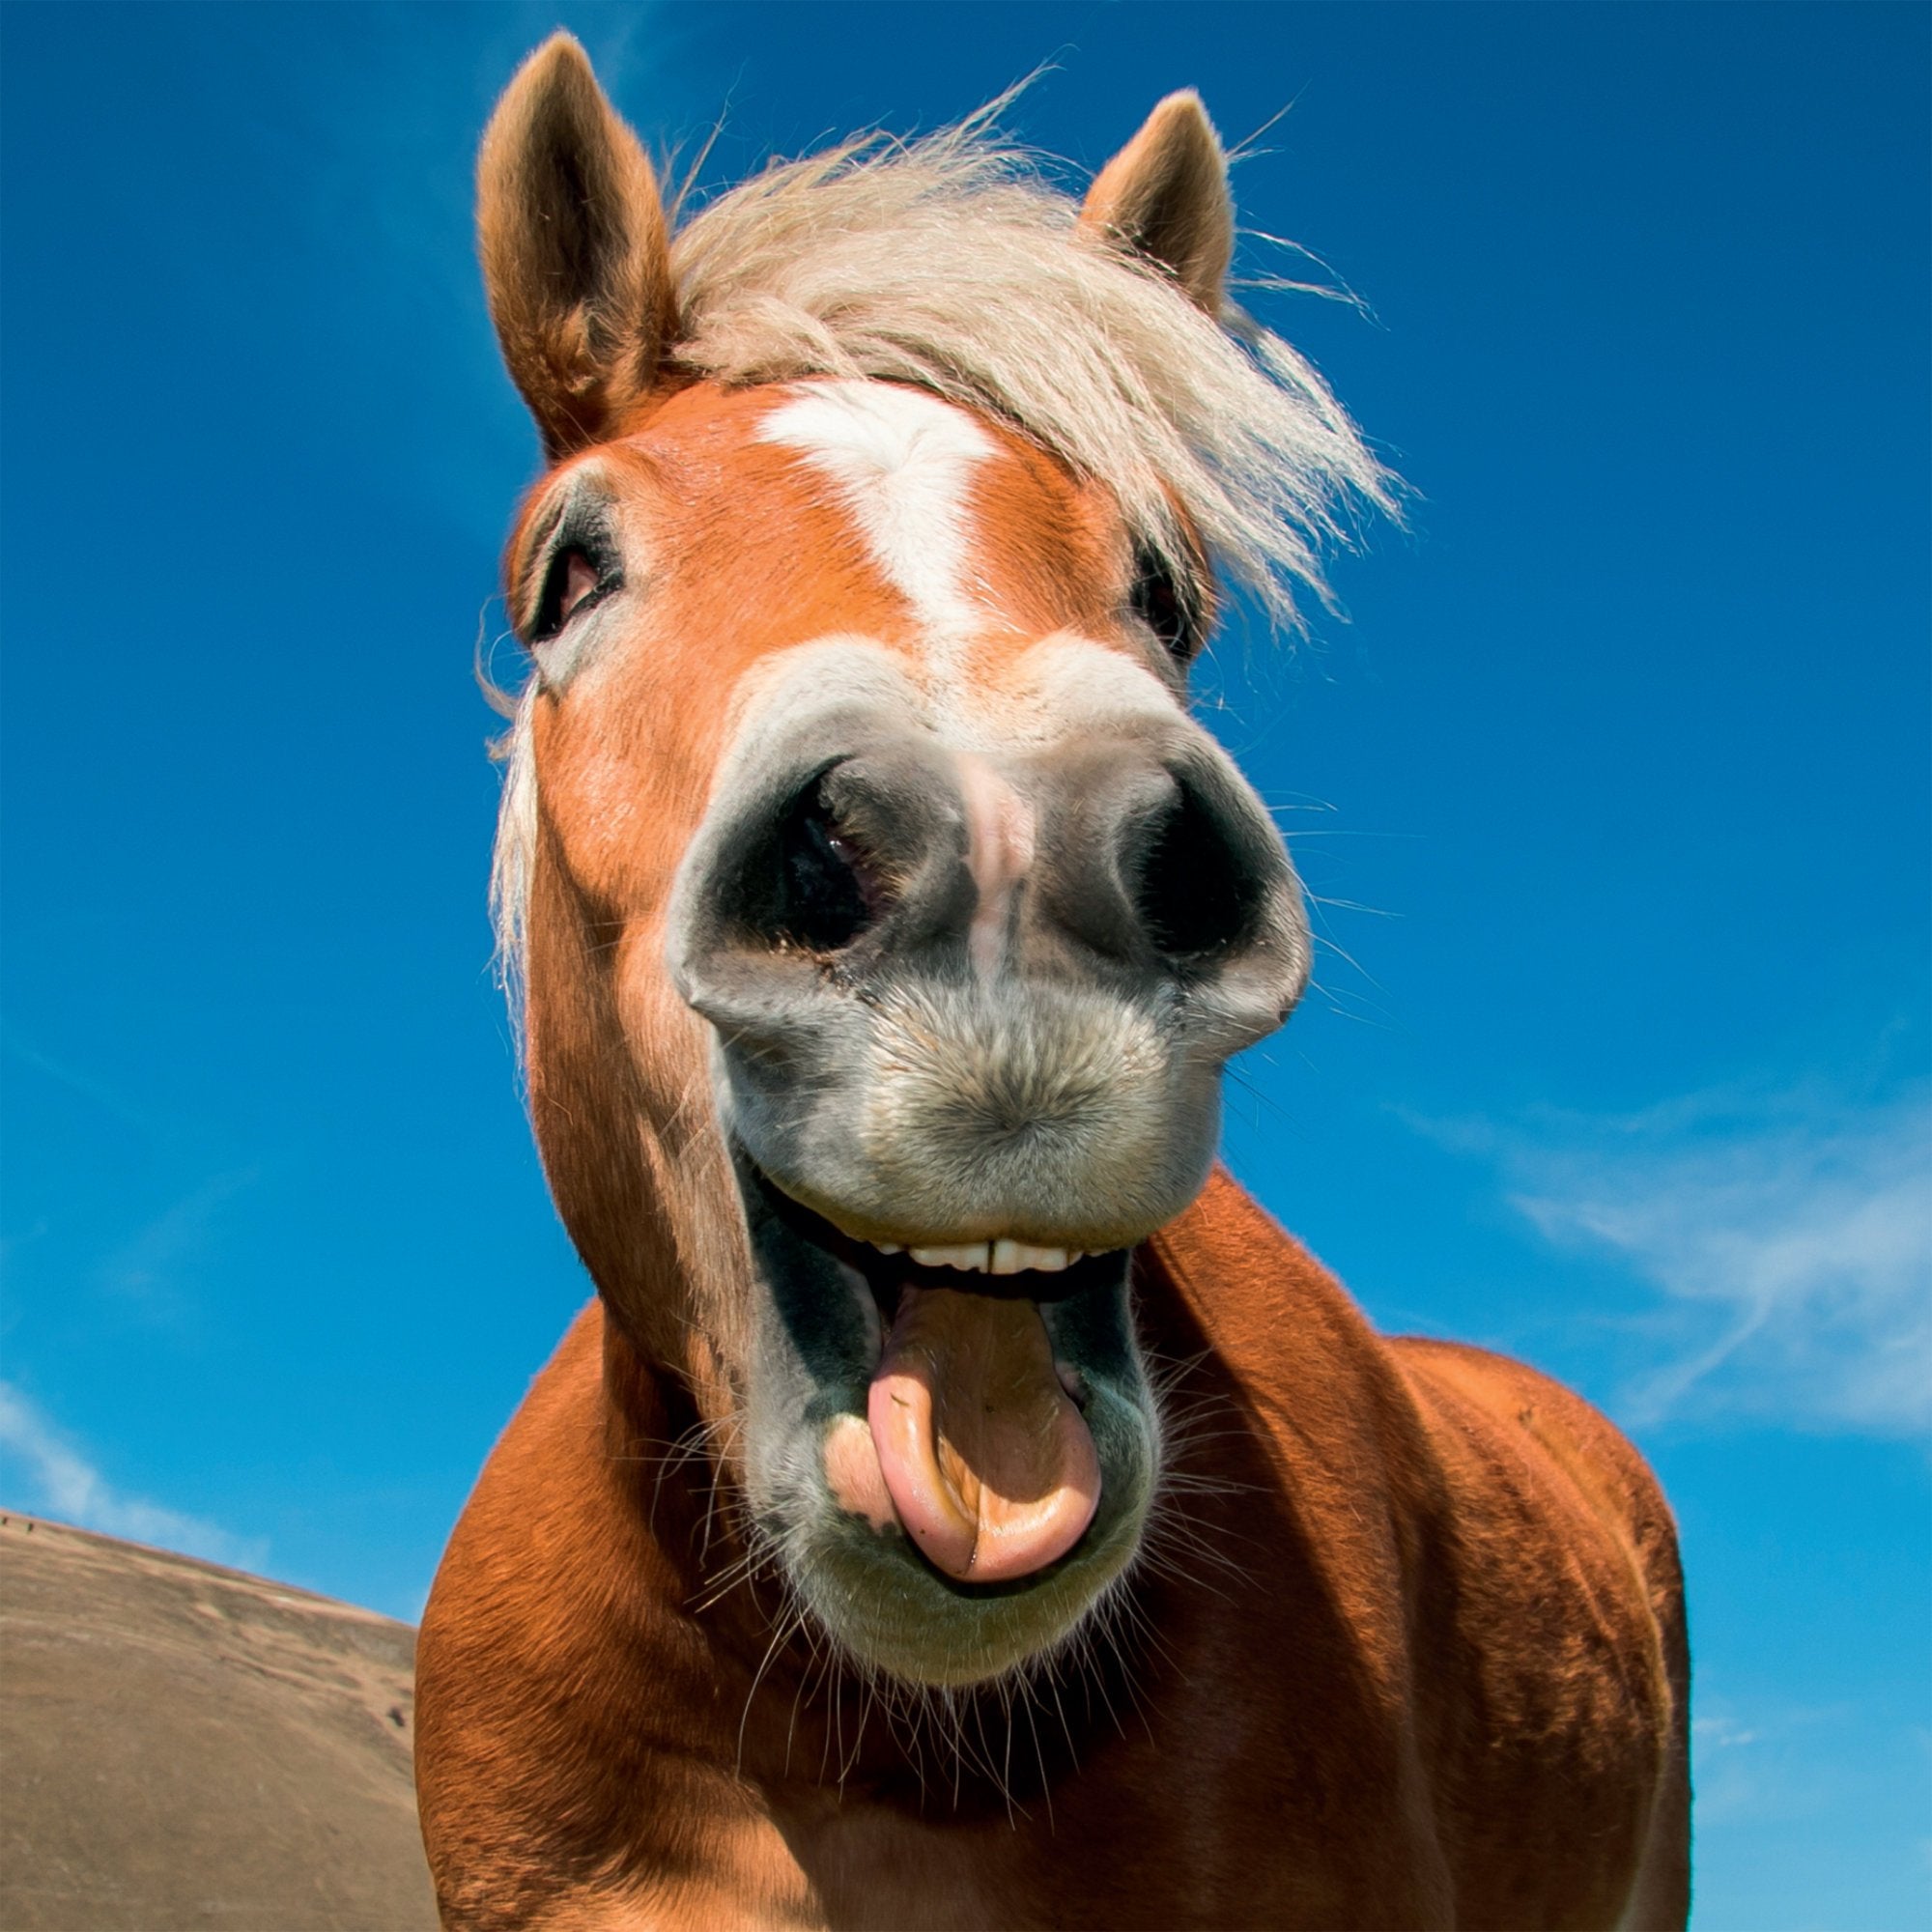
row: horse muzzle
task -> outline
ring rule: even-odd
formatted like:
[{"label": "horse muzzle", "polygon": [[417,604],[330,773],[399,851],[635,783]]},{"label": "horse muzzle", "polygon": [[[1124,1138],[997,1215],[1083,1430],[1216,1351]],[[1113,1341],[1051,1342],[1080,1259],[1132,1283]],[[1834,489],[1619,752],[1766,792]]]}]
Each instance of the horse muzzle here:
[{"label": "horse muzzle", "polygon": [[715,1080],[724,1127],[769,1179],[847,1235],[879,1245],[997,1254],[1101,1252],[1131,1246],[1185,1208],[1205,1179],[1217,1140],[1219,1075],[1228,1057],[1279,1026],[1306,983],[1309,948],[1298,890],[1279,838],[1262,806],[1208,737],[1178,712],[1124,731],[996,753],[957,746],[890,711],[819,719],[726,780],[682,867],[670,923],[672,975],[681,994],[715,1029]]}]

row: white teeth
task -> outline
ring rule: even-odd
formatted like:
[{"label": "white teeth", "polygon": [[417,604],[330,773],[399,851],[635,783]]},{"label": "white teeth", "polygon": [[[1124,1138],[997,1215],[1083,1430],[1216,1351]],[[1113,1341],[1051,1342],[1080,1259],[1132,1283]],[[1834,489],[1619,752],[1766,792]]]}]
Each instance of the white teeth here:
[{"label": "white teeth", "polygon": [[944,1267],[983,1272],[988,1270],[990,1256],[990,1243],[978,1243],[952,1246],[913,1246],[910,1251],[912,1260],[920,1265],[929,1267]]},{"label": "white teeth", "polygon": [[905,1246],[895,1242],[878,1242],[870,1244],[880,1253],[890,1255],[907,1253],[914,1264],[926,1268],[944,1268],[1009,1275],[1030,1271],[1060,1272],[1085,1258],[1082,1250],[1034,1246],[1005,1236],[986,1243]]},{"label": "white teeth", "polygon": [[1029,1271],[1062,1271],[1080,1257],[1079,1251],[1033,1246],[1004,1237],[992,1243],[990,1271],[998,1276]]}]

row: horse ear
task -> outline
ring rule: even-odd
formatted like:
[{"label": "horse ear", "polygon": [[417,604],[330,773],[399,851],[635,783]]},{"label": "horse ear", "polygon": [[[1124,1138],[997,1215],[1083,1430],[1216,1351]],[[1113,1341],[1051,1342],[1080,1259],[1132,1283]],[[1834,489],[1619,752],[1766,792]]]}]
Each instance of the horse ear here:
[{"label": "horse ear", "polygon": [[1168,270],[1200,307],[1218,317],[1234,244],[1234,213],[1225,154],[1197,93],[1185,89],[1162,99],[1133,139],[1099,174],[1084,201],[1081,227]]},{"label": "horse ear", "polygon": [[634,134],[610,106],[577,40],[558,32],[526,62],[505,92],[485,132],[478,162],[477,236],[489,303],[506,364],[537,421],[547,458],[556,460],[607,436],[617,416],[650,390],[674,316],[667,224],[656,178]]}]

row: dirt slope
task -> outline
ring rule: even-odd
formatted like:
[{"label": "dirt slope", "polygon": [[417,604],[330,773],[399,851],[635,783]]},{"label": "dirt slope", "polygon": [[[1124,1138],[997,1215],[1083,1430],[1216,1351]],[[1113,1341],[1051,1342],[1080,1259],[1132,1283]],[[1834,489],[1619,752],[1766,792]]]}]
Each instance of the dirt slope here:
[{"label": "dirt slope", "polygon": [[20,1932],[432,1932],[437,1920],[416,1828],[411,1772],[413,1629],[372,1613],[272,1582],[19,1515],[0,1516],[0,1929]]}]

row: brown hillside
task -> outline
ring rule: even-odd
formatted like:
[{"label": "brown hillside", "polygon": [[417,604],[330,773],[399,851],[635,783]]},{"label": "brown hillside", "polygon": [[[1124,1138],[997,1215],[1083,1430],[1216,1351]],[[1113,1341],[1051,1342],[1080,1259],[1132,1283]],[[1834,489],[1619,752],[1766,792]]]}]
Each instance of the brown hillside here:
[{"label": "brown hillside", "polygon": [[416,1827],[412,1776],[413,1629],[355,1607],[242,1574],[18,1515],[0,1516],[0,1927],[6,1932],[434,1932],[436,1917]]}]

